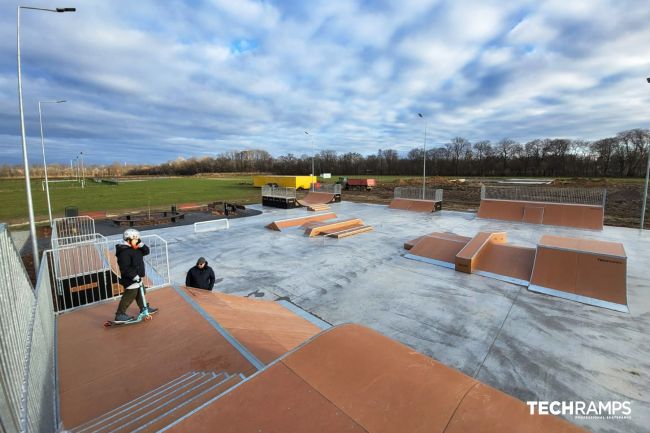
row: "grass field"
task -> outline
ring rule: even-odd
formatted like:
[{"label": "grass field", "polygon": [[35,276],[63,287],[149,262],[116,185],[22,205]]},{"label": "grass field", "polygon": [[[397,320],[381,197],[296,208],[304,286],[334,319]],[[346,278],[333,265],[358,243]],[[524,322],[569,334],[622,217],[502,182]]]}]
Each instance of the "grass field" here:
[{"label": "grass field", "polygon": [[[105,211],[115,212],[121,210],[145,209],[149,207],[166,208],[173,204],[199,202],[226,201],[244,204],[261,201],[259,189],[252,186],[252,178],[249,176],[228,178],[159,178],[140,180],[128,180],[117,185],[99,184],[89,180],[83,189],[76,183],[50,183],[50,192],[53,216],[63,216],[65,208],[69,206],[77,207],[80,212]],[[24,180],[0,180],[0,222],[19,223],[27,220],[27,208]],[[32,181],[32,192],[36,221],[47,220],[47,205],[46,194],[42,187],[42,183],[39,179]]]}]

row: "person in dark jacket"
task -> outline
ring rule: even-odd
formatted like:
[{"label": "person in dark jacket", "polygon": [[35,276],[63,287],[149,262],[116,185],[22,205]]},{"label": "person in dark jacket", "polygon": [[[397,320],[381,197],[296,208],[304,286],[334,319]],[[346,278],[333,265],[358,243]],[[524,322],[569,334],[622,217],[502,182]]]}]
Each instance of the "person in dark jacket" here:
[{"label": "person in dark jacket", "polygon": [[[149,247],[143,243],[140,238],[140,233],[134,229],[127,229],[123,235],[124,243],[116,246],[116,256],[120,272],[120,283],[125,289],[117,309],[115,317],[115,322],[120,323],[126,322],[135,318],[126,314],[127,310],[134,300],[135,300],[141,312],[144,308],[144,304],[140,290],[140,285],[145,275],[145,268],[144,257],[150,253]],[[158,309],[148,305],[149,314],[155,314]]]},{"label": "person in dark jacket", "polygon": [[186,286],[196,288],[208,290],[212,290],[215,283],[215,275],[213,269],[207,265],[209,264],[204,257],[200,257],[197,261],[196,265],[187,272],[186,281]]}]

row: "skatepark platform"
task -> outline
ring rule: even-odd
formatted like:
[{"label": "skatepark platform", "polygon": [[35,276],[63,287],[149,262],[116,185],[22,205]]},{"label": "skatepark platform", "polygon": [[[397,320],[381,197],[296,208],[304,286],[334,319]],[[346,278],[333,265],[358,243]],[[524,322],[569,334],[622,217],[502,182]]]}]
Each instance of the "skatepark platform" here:
[{"label": "skatepark platform", "polygon": [[[281,209],[256,206],[264,213],[232,222],[230,230],[195,234],[191,227],[177,227],[152,231],[168,240],[172,282],[184,282],[186,271],[195,264],[198,256],[205,256],[223,281],[215,286],[215,290],[232,295],[248,295],[255,292],[267,301],[286,296],[295,304],[334,325],[352,322],[367,326],[473,378],[524,401],[632,401],[632,419],[578,419],[567,414],[566,419],[595,433],[627,432],[646,433],[650,420],[650,349],[645,342],[650,332],[650,284],[646,267],[650,260],[650,234],[634,229],[605,226],[602,232],[477,218],[476,214],[444,210],[433,213],[410,212],[391,210],[385,205],[344,202],[330,204],[339,219],[360,218],[375,229],[348,243],[322,236],[307,238],[300,229],[283,231],[282,235],[263,227],[274,221],[305,216],[305,209]],[[507,232],[509,244],[535,249],[542,236],[548,235],[623,243],[627,258],[627,299],[630,312],[626,314],[530,291],[524,287],[499,280],[450,270],[402,257],[405,240],[434,232],[453,233],[470,239],[480,232]]]}]

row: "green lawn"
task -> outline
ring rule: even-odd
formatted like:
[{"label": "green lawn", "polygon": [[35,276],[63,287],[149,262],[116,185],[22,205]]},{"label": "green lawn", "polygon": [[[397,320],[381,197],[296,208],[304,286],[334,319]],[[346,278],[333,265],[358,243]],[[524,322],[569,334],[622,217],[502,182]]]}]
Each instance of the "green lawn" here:
[{"label": "green lawn", "polygon": [[[126,209],[142,209],[150,207],[163,208],[176,204],[198,202],[227,201],[241,203],[255,203],[261,201],[260,189],[252,187],[252,177],[213,178],[181,177],[177,178],[159,178],[140,180],[127,180],[116,185],[98,184],[90,180],[86,180],[86,187],[82,189],[78,183],[50,183],[50,189],[53,217],[63,216],[65,207],[70,206],[77,207],[80,212],[97,211],[114,211]],[[27,221],[27,210],[24,180],[13,180],[0,180],[0,222],[18,223]],[[46,195],[40,179],[32,180],[32,190],[34,209],[37,221],[47,219],[47,206]]]}]

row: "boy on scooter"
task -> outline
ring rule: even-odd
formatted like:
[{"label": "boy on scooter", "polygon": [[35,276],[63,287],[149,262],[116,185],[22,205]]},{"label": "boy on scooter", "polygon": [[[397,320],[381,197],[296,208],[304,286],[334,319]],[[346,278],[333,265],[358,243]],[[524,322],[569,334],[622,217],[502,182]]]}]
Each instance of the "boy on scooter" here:
[{"label": "boy on scooter", "polygon": [[[124,244],[116,245],[116,256],[121,276],[120,283],[125,289],[117,309],[115,317],[115,323],[124,323],[135,319],[134,317],[127,315],[126,311],[135,299],[141,313],[145,307],[140,290],[140,285],[144,283],[142,280],[145,276],[145,265],[143,257],[150,253],[149,247],[141,241],[139,231],[131,228],[126,230],[123,235]],[[148,305],[148,311],[150,315],[156,313],[158,309]]]}]

